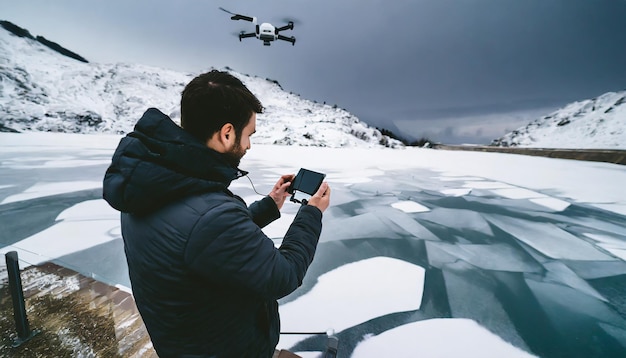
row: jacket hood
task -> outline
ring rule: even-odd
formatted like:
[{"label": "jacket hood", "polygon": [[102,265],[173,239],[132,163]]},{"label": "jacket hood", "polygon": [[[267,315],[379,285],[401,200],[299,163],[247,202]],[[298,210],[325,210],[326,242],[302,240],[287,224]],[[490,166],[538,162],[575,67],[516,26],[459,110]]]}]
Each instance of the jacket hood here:
[{"label": "jacket hood", "polygon": [[122,138],[113,156],[111,164],[106,172],[103,183],[103,198],[115,209],[128,213],[143,214],[154,211],[171,202],[187,196],[205,192],[226,190],[231,181],[248,173],[230,165],[224,155],[207,147],[176,124],[167,116],[155,108],[149,108],[134,127],[134,131]]}]

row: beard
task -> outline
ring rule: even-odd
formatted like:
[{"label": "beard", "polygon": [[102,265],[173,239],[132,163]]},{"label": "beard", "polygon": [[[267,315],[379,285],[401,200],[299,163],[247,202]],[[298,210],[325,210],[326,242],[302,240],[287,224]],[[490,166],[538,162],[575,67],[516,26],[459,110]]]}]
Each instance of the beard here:
[{"label": "beard", "polygon": [[230,150],[229,151],[224,153],[224,155],[229,164],[235,168],[238,168],[239,165],[241,160],[245,154],[246,152],[242,147],[238,139],[235,146]]}]

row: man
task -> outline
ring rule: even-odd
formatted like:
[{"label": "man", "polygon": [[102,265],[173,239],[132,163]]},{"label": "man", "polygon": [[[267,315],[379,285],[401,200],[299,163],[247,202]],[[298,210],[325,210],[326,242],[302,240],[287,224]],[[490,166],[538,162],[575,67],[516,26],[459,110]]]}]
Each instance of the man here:
[{"label": "man", "polygon": [[250,147],[250,136],[255,132],[256,114],[262,111],[262,105],[240,80],[227,73],[214,70],[196,77],[183,89],[181,101],[181,128],[156,109],[148,109],[136,125],[134,131],[121,140],[104,177],[103,196],[110,205],[121,212],[121,226],[134,299],[159,357],[272,357],[278,341],[280,329],[277,299],[286,296],[300,286],[314,255],[321,230],[322,213],[329,206],[330,190],[327,182],[301,207],[278,249],[260,229],[279,217],[293,175],[283,175],[265,198],[247,207],[243,201],[227,189],[231,181],[247,174],[237,168],[240,160]]}]

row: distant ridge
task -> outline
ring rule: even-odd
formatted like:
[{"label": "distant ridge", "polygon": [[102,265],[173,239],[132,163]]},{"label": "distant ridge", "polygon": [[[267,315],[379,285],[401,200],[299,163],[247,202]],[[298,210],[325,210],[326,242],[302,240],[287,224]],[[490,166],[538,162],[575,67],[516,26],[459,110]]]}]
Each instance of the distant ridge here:
[{"label": "distant ridge", "polygon": [[8,21],[0,20],[0,26],[1,26],[12,33],[18,36],[28,38],[37,41],[55,51],[63,55],[77,60],[85,63],[89,63],[86,59],[79,55],[63,47],[56,43],[46,39],[42,36],[33,37],[29,31],[14,24]]},{"label": "distant ridge", "polygon": [[574,102],[548,115],[534,121],[523,127],[517,129],[492,142],[491,146],[510,147],[543,148],[578,149],[626,149],[626,91],[608,92],[595,98]]}]

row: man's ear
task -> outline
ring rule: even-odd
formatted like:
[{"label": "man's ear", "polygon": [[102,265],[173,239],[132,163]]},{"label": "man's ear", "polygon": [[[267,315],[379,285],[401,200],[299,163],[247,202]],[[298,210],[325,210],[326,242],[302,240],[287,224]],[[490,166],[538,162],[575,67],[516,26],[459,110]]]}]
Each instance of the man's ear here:
[{"label": "man's ear", "polygon": [[231,149],[234,144],[236,140],[236,136],[234,127],[231,123],[227,123],[217,132],[215,132],[207,142],[207,147],[208,147],[222,153],[226,152]]},{"label": "man's ear", "polygon": [[220,130],[220,138],[223,143],[225,147],[230,147],[234,144],[236,140],[236,136],[235,131],[233,124],[229,123],[225,123]]}]

